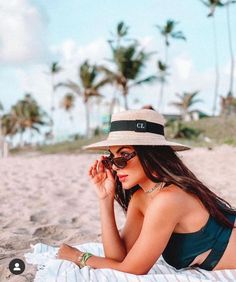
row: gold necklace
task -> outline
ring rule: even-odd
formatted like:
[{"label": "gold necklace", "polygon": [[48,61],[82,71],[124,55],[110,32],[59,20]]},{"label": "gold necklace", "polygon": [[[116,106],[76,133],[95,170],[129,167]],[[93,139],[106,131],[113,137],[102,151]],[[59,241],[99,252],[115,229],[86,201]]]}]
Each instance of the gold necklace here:
[{"label": "gold necklace", "polygon": [[157,189],[159,189],[159,190],[163,188],[165,184],[165,182],[159,182],[157,183],[156,183],[154,187],[146,191],[143,192],[146,193],[150,193]]}]

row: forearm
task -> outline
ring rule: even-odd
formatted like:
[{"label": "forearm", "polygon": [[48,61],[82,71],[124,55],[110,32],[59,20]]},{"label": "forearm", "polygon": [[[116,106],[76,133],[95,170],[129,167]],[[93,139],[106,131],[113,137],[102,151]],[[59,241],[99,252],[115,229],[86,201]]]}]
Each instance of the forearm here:
[{"label": "forearm", "polygon": [[117,260],[118,261],[122,261],[126,255],[126,251],[125,246],[120,237],[117,227],[115,219],[114,206],[114,200],[110,200],[106,201],[107,200],[103,201],[100,201],[100,207],[101,223],[102,235],[102,239],[105,255],[106,257]]},{"label": "forearm", "polygon": [[115,259],[101,257],[92,255],[86,262],[86,266],[89,266],[96,269],[108,268],[115,269],[121,271],[122,271],[122,262],[114,260]]},{"label": "forearm", "polygon": [[102,269],[107,268],[117,270],[123,272],[139,275],[145,274],[149,272],[147,271],[145,271],[134,265],[136,264],[131,265],[126,263],[125,260],[125,259],[122,261],[118,261],[110,258],[106,258],[97,256],[92,255],[94,256],[89,257],[89,258],[86,262],[86,266],[88,266],[97,269]]}]

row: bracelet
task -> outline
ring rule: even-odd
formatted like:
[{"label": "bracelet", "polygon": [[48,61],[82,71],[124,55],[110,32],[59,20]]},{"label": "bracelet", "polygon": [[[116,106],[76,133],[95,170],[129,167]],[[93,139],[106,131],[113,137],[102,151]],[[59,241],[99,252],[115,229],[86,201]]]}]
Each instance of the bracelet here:
[{"label": "bracelet", "polygon": [[78,256],[76,260],[77,263],[78,261],[79,265],[78,265],[80,269],[81,267],[80,266],[80,262],[82,258],[82,257],[84,254],[82,251]]},{"label": "bracelet", "polygon": [[86,266],[86,262],[92,255],[93,257],[93,254],[86,252],[85,253],[81,253],[78,258],[79,263],[79,267],[82,268],[85,266]]}]

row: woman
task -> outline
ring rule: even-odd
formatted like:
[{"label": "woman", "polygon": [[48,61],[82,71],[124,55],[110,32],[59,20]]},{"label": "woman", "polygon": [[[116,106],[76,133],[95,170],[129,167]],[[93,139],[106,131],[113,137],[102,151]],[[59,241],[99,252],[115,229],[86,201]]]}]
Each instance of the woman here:
[{"label": "woman", "polygon": [[[94,186],[99,199],[100,207],[102,231],[102,240],[105,254],[105,258],[95,256],[89,253],[84,253],[77,249],[64,244],[59,249],[58,258],[71,260],[81,267],[86,265],[95,268],[110,268],[125,272],[136,274],[146,274],[162,254],[166,262],[178,269],[190,266],[197,266],[207,270],[236,269],[236,232],[235,225],[236,211],[225,201],[211,191],[184,165],[174,151],[189,150],[187,146],[167,141],[164,136],[164,120],[162,116],[153,110],[142,109],[121,112],[112,116],[111,128],[107,140],[87,146],[86,149],[104,150],[109,148],[109,157],[103,156],[92,165],[89,170],[89,176]],[[120,234],[116,225],[114,213],[114,198],[127,213],[126,223]]]}]

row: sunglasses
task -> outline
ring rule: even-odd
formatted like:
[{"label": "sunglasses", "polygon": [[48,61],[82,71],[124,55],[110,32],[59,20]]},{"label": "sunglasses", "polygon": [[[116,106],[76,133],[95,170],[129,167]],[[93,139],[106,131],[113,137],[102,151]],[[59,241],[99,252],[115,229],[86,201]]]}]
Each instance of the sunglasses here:
[{"label": "sunglasses", "polygon": [[107,169],[111,169],[113,164],[118,168],[124,169],[127,165],[127,162],[135,156],[136,156],[136,152],[135,151],[129,154],[127,153],[126,152],[127,156],[125,156],[114,158],[110,157],[112,156],[106,157],[103,161],[102,159],[102,163]]}]

